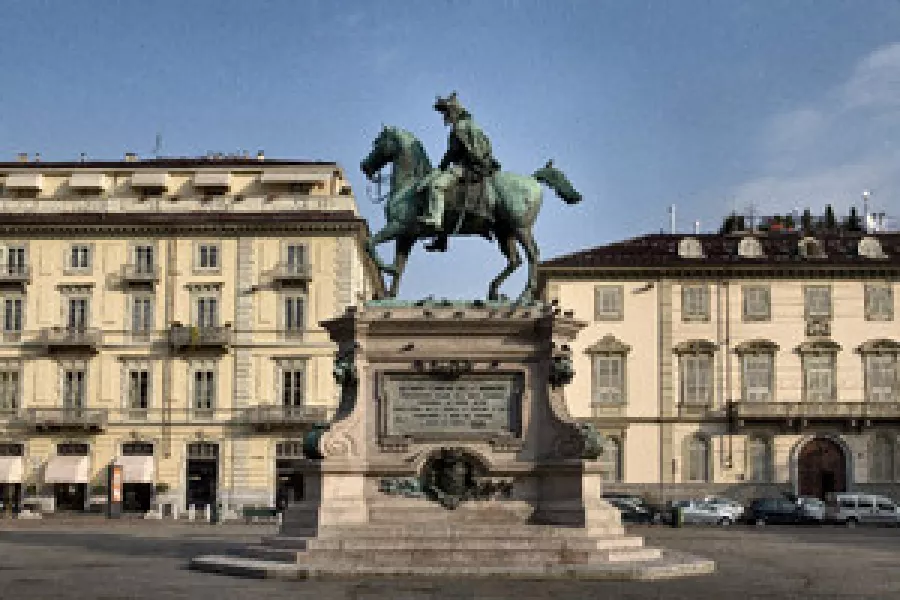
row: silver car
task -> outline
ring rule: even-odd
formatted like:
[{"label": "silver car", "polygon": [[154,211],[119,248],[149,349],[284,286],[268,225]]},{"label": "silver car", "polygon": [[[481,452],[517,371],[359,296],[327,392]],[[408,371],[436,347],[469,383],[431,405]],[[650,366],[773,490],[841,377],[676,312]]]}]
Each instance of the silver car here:
[{"label": "silver car", "polygon": [[846,493],[839,493],[830,498],[826,505],[825,516],[827,520],[843,524],[852,528],[858,524],[874,524],[900,526],[900,509],[895,502],[886,497],[866,494]]},{"label": "silver car", "polygon": [[706,502],[702,500],[685,500],[672,502],[672,507],[678,509],[681,515],[682,523],[687,524],[703,524],[727,526],[732,524],[737,520],[731,507],[725,505]]}]

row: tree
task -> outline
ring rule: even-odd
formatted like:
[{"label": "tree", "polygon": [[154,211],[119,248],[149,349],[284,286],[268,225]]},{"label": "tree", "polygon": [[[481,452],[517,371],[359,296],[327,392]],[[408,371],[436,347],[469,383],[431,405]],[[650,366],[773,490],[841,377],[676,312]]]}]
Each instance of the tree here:
[{"label": "tree", "polygon": [[857,232],[862,231],[862,223],[857,211],[856,206],[850,208],[850,212],[847,221],[847,229],[850,231]]},{"label": "tree", "polygon": [[809,208],[806,208],[803,212],[801,219],[801,228],[806,232],[811,232],[813,228],[813,222],[811,212]]},{"label": "tree", "polygon": [[784,220],[785,229],[789,231],[793,231],[796,226],[793,215],[788,213]]}]

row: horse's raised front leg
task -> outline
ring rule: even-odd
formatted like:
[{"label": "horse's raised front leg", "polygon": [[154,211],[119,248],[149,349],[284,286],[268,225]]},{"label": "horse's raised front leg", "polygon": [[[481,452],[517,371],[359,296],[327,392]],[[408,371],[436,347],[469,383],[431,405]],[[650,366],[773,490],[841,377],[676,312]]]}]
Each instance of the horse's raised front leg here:
[{"label": "horse's raised front leg", "polygon": [[399,290],[399,285],[407,263],[408,258],[416,239],[406,236],[401,236],[396,239],[395,248],[394,273],[388,295],[392,298],[396,297]]},{"label": "horse's raised front leg", "polygon": [[540,258],[539,251],[530,228],[521,228],[516,230],[515,235],[516,239],[521,243],[524,249],[528,263],[527,283],[525,288],[519,297],[517,302],[530,302],[534,300],[537,287],[536,267]]},{"label": "horse's raised front leg", "polygon": [[516,238],[510,233],[506,233],[502,235],[498,233],[498,243],[502,252],[507,259],[507,265],[491,282],[489,286],[488,296],[488,300],[495,301],[499,299],[499,289],[502,284],[521,264],[521,258],[517,246]]},{"label": "horse's raised front leg", "polygon": [[396,275],[396,269],[395,265],[388,265],[383,262],[376,249],[377,246],[387,241],[397,238],[401,232],[401,228],[394,223],[388,223],[383,229],[368,238],[365,244],[366,251],[375,263],[381,272]]}]

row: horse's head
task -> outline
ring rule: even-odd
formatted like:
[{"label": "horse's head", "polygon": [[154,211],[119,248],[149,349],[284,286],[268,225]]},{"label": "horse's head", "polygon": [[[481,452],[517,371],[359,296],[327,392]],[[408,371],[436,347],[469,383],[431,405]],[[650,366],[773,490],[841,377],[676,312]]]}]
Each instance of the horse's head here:
[{"label": "horse's head", "polygon": [[383,126],[379,134],[372,143],[372,149],[361,163],[360,168],[367,178],[370,179],[386,165],[390,163],[398,155],[400,143],[395,127]]}]

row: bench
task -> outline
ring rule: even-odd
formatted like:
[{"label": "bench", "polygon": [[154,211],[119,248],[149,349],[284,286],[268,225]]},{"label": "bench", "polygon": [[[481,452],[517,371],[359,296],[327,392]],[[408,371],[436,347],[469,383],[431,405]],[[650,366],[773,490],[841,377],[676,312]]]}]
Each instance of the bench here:
[{"label": "bench", "polygon": [[242,512],[245,521],[248,523],[261,520],[277,520],[279,512],[276,508],[270,507],[243,507]]}]

